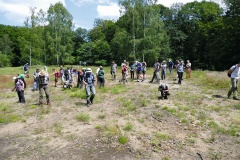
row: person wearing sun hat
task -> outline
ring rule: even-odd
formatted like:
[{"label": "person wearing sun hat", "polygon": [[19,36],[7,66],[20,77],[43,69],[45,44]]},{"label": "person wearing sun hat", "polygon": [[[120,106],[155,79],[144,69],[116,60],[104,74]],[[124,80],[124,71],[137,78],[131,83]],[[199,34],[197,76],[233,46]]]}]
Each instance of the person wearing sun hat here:
[{"label": "person wearing sun hat", "polygon": [[95,78],[93,73],[92,72],[91,68],[87,68],[83,79],[83,83],[85,84],[86,98],[87,102],[87,106],[90,106],[90,104],[93,104],[93,100],[96,94],[95,85],[94,87]]},{"label": "person wearing sun hat", "polygon": [[47,105],[52,105],[50,104],[49,91],[48,85],[49,83],[49,79],[48,74],[44,71],[46,70],[41,70],[38,77],[39,89],[39,104],[42,105],[43,103],[43,96],[44,92],[45,92],[47,103]]}]

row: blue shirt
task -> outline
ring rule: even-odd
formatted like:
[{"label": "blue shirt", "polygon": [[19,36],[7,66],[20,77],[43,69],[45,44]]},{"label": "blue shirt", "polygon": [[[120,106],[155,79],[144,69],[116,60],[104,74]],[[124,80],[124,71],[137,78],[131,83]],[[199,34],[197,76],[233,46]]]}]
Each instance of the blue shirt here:
[{"label": "blue shirt", "polygon": [[89,73],[85,73],[84,76],[84,80],[88,85],[93,86],[94,84],[95,78],[93,73],[87,74]]},{"label": "blue shirt", "polygon": [[179,65],[178,63],[178,69],[177,67],[178,71],[179,72],[183,72],[184,70],[184,65],[180,63]]}]

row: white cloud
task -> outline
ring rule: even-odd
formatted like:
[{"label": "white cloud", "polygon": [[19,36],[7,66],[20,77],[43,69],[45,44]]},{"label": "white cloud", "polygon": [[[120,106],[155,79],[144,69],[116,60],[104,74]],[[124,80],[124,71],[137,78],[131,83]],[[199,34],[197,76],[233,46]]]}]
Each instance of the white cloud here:
[{"label": "white cloud", "polygon": [[98,5],[97,10],[99,19],[100,18],[112,18],[117,19],[120,15],[119,8],[120,10],[120,8],[117,3],[112,3],[108,5]]},{"label": "white cloud", "polygon": [[71,0],[71,3],[72,1],[75,5],[80,6],[92,4],[108,4],[112,3],[111,0]]},{"label": "white cloud", "polygon": [[22,24],[25,19],[25,18],[29,16],[29,8],[32,7],[36,7],[37,9],[36,11],[40,10],[38,9],[42,9],[46,12],[50,5],[50,4],[54,4],[60,1],[65,7],[65,0],[20,0],[0,0],[0,4],[1,8],[0,13],[3,16],[7,19],[11,21],[22,22]]}]

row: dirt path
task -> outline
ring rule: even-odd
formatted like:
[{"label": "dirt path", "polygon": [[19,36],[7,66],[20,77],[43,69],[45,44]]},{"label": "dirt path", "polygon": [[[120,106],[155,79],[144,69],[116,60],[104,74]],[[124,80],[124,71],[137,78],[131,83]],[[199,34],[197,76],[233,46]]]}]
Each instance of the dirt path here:
[{"label": "dirt path", "polygon": [[[51,86],[51,100],[52,106],[39,106],[35,105],[38,101],[38,92],[33,92],[28,87],[25,94],[27,102],[25,105],[16,103],[17,97],[9,90],[4,90],[5,96],[3,96],[2,104],[9,104],[12,113],[22,116],[22,120],[12,123],[4,124],[0,124],[0,160],[10,159],[12,160],[21,159],[60,159],[64,160],[69,159],[109,160],[160,159],[192,160],[211,159],[240,159],[240,140],[239,136],[232,136],[228,134],[219,134],[223,131],[215,127],[211,128],[210,122],[225,126],[232,118],[240,115],[239,110],[235,110],[231,107],[227,107],[227,115],[224,114],[223,107],[239,103],[234,101],[221,98],[213,98],[212,95],[216,92],[221,95],[225,95],[223,91],[206,91],[191,80],[184,80],[182,85],[175,84],[173,78],[169,78],[163,82],[170,84],[171,88],[171,95],[168,100],[158,100],[159,93],[157,91],[158,84],[147,81],[141,82],[129,81],[126,86],[120,85],[118,81],[112,81],[106,78],[106,85],[105,89],[101,89],[97,88],[97,94],[93,105],[86,107],[85,100],[74,95],[82,94],[77,90],[62,90],[61,86],[55,87]],[[75,117],[81,113],[89,116],[89,120],[85,122],[78,121]],[[119,143],[119,137],[125,137],[128,141],[124,144]],[[240,123],[237,118],[237,124]]]}]

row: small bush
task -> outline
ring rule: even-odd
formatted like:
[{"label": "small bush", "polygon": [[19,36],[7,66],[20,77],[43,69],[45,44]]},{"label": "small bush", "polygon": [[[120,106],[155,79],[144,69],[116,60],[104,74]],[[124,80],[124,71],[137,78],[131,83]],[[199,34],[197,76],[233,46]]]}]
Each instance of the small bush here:
[{"label": "small bush", "polygon": [[120,144],[126,144],[128,142],[128,138],[125,136],[120,136],[118,140]]},{"label": "small bush", "polygon": [[125,124],[123,128],[123,130],[128,131],[129,131],[133,129],[133,124],[129,122]]}]

